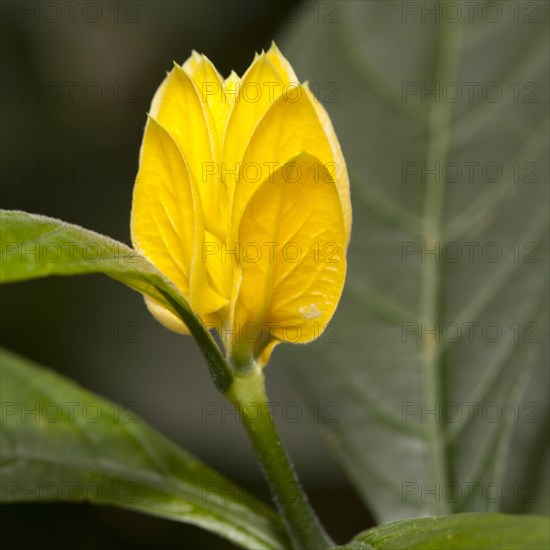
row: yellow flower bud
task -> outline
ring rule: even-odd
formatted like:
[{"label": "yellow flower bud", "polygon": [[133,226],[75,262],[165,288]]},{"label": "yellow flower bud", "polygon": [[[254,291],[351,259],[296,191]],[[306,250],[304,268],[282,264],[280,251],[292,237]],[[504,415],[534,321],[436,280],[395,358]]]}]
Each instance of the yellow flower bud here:
[{"label": "yellow flower bud", "polygon": [[[132,243],[177,286],[206,325],[216,329],[224,340],[228,354],[252,355],[261,363],[266,363],[274,346],[281,341],[305,343],[321,335],[337,307],[345,279],[347,248],[352,224],[348,176],[341,150],[329,117],[306,84],[300,84],[290,65],[274,44],[267,53],[258,54],[241,79],[234,72],[224,81],[210,61],[196,52],[181,66],[175,65],[153,97],[140,154],[140,166],[134,190],[131,221]],[[172,330],[187,333],[185,325],[163,306],[146,299],[148,307],[158,320]]]}]

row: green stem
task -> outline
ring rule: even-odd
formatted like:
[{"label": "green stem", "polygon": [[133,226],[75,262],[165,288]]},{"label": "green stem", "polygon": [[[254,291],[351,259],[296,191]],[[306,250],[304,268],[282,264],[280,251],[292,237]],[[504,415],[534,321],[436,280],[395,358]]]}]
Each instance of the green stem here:
[{"label": "green stem", "polygon": [[255,365],[240,376],[235,376],[229,389],[225,392],[225,396],[231,401],[238,411],[261,464],[263,472],[269,484],[275,503],[290,536],[293,546],[297,550],[321,550],[335,545],[325,532],[309,503],[289,458],[283,447],[271,414],[265,390],[263,370]]}]

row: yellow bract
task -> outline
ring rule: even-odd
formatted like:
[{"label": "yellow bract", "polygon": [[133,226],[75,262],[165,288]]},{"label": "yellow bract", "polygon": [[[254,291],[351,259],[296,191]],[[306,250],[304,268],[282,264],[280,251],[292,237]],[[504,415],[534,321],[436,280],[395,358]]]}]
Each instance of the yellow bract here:
[{"label": "yellow bract", "polygon": [[[324,331],[337,306],[345,280],[347,248],[351,229],[351,211],[348,176],[341,150],[327,113],[308,88],[299,82],[290,65],[273,43],[269,51],[257,56],[241,80],[234,72],[224,81],[207,57],[194,52],[183,66],[175,65],[154,96],[140,154],[140,166],[134,190],[131,224],[133,244],[181,290],[193,309],[209,327],[215,328],[224,340],[228,353],[251,354],[261,363],[266,363],[274,346],[281,341],[303,343],[315,339]],[[169,329],[187,333],[185,325],[163,306],[146,300],[150,311]]]}]

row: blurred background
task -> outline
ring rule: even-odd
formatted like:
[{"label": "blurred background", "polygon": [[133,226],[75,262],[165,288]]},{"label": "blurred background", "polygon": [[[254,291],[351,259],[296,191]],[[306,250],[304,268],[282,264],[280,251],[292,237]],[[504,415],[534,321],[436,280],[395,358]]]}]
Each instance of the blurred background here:
[{"label": "blurred background", "polygon": [[[299,19],[296,0],[207,2],[207,1],[76,2],[72,10],[63,2],[2,2],[1,107],[2,208],[18,209],[64,219],[129,243],[129,217],[133,185],[146,114],[155,91],[174,61],[183,64],[193,49],[207,55],[225,77],[233,70],[242,75],[258,51],[268,48],[286,19]],[[159,431],[268,502],[269,497],[245,435],[215,389],[195,343],[165,330],[149,315],[140,296],[103,276],[51,279],[2,287],[2,345],[55,369],[89,389],[132,408]],[[3,540],[20,549],[39,543],[51,547],[74,546],[94,548],[143,547],[203,547],[230,548],[227,542],[193,527],[115,510],[54,504],[45,506],[3,506]],[[274,364],[269,373],[269,399],[286,404],[298,403],[305,415],[297,424],[278,420],[283,438],[317,510],[339,538],[345,540],[369,524],[369,516],[329,454],[314,422],[312,404],[301,399],[293,390],[280,366]],[[331,508],[348,501],[346,513],[331,524]],[[220,411],[202,420],[207,403]]]},{"label": "blurred background", "polygon": [[[399,416],[405,396],[419,399],[417,349],[404,344],[400,323],[411,320],[405,312],[417,310],[419,261],[403,261],[404,232],[422,213],[426,179],[421,173],[429,131],[420,121],[431,104],[452,102],[457,125],[451,158],[465,170],[459,183],[453,170],[438,174],[449,183],[449,201],[442,216],[452,222],[458,241],[497,242],[503,251],[535,241],[537,264],[524,264],[491,298],[491,308],[459,320],[522,326],[536,321],[539,345],[547,342],[547,330],[529,305],[546,306],[547,295],[540,274],[547,262],[548,84],[548,4],[544,2],[482,2],[485,11],[441,11],[437,2],[316,1],[133,1],[87,2],[1,2],[1,206],[63,219],[129,243],[129,212],[140,144],[150,99],[174,61],[184,63],[192,49],[205,53],[225,77],[233,70],[242,75],[256,53],[275,40],[302,80],[308,80],[331,115],[352,175],[354,222],[347,290],[336,318],[339,344],[277,350],[266,374],[270,399],[303,412],[298,422],[275,414],[284,441],[316,510],[336,541],[342,543],[374,523],[373,511],[384,502],[365,504],[352,487],[322,436],[328,426],[318,420],[318,409],[335,402],[339,422],[361,419],[375,429],[340,446],[341,463],[346,464],[347,454],[365,455],[364,471],[379,475],[366,456],[385,444],[387,433],[375,431],[384,407]],[[242,429],[216,392],[194,341],[168,332],[149,315],[139,295],[104,276],[39,280],[0,288],[2,304],[1,343],[8,348],[60,372],[90,390],[129,407],[166,436],[263,499],[269,500],[256,462]],[[11,547],[146,548],[233,548],[229,543],[193,527],[118,510],[82,505],[11,505],[2,508],[3,538]],[[472,346],[458,342],[443,362],[445,398],[464,402],[482,378],[487,386],[506,385],[520,369],[527,372],[527,359],[511,355],[494,378],[484,376],[496,348],[481,340]],[[441,319],[458,322],[458,312],[505,265],[476,257],[476,263],[444,261],[446,300]],[[457,80],[463,100],[456,99],[456,85],[430,95],[441,24],[463,24],[463,53]],[[530,402],[538,403],[539,426],[548,424],[544,346],[529,361],[539,365],[534,377],[526,373]],[[518,460],[523,472],[545,467],[537,458],[548,456],[548,439],[538,433],[513,436],[525,453]],[[392,464],[411,453],[411,469],[424,460],[417,447],[397,438],[378,466],[388,475],[399,470]],[[364,410],[342,389],[346,377],[350,387],[378,399],[379,408]],[[493,441],[482,429],[467,443],[477,449]],[[473,162],[490,170],[467,177],[466,165]],[[351,474],[368,495],[368,483],[351,465]],[[457,459],[450,468],[460,475],[464,463]],[[490,162],[505,174],[495,181]],[[461,439],[449,456],[460,456]],[[507,508],[524,512],[515,500]],[[387,307],[385,297],[404,309]],[[303,382],[296,384],[297,362]],[[323,356],[333,365],[322,367]]]}]

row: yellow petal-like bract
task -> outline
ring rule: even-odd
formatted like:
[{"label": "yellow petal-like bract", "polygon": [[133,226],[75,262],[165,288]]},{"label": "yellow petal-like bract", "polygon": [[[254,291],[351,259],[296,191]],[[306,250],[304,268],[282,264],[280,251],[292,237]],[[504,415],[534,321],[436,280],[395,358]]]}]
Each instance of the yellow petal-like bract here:
[{"label": "yellow petal-like bract", "polygon": [[[195,52],[182,66],[175,65],[154,96],[140,154],[140,166],[134,190],[131,224],[133,244],[178,287],[207,326],[216,329],[224,340],[228,353],[236,352],[252,355],[261,363],[266,363],[274,346],[281,341],[304,343],[317,338],[325,329],[340,300],[346,272],[346,254],[351,228],[351,209],[346,165],[329,117],[306,84],[299,83],[293,69],[274,44],[267,53],[258,54],[241,79],[233,72],[225,81],[206,57]],[[148,307],[155,317],[170,329],[186,333],[183,323],[159,304],[147,300]]]}]

